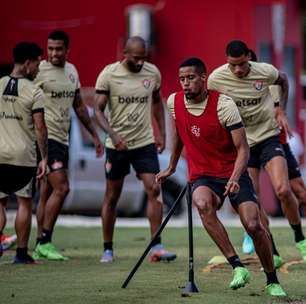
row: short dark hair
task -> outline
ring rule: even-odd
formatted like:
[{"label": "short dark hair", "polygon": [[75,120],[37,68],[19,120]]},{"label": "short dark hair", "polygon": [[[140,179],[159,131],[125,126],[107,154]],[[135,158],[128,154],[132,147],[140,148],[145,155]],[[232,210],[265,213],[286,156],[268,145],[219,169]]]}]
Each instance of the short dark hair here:
[{"label": "short dark hair", "polygon": [[69,46],[69,37],[67,33],[63,31],[59,30],[57,30],[52,32],[48,35],[48,39],[55,40],[61,40],[63,41],[66,48],[70,47]]},{"label": "short dark hair", "polygon": [[22,64],[27,60],[34,60],[36,59],[43,54],[43,50],[35,43],[31,42],[20,42],[14,47],[13,51],[13,55],[14,63],[17,63]]},{"label": "short dark hair", "polygon": [[180,68],[185,67],[189,67],[191,66],[195,67],[196,71],[200,74],[204,73],[204,75],[207,71],[206,67],[203,61],[200,59],[196,57],[192,57],[185,60],[180,64]]},{"label": "short dark hair", "polygon": [[257,62],[257,56],[255,52],[251,49],[249,49],[249,52],[250,60],[254,62]]},{"label": "short dark hair", "polygon": [[228,44],[226,48],[226,55],[228,56],[235,57],[239,57],[243,55],[248,55],[249,53],[249,49],[246,44],[243,41],[239,40],[234,40],[229,43]]}]

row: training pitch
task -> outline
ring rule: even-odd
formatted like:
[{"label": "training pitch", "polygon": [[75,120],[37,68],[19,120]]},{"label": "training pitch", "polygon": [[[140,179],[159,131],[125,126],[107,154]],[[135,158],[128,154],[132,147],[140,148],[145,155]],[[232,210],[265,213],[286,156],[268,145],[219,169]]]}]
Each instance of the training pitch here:
[{"label": "training pitch", "polygon": [[[228,286],[231,279],[231,269],[229,265],[207,266],[208,259],[221,254],[202,228],[194,228],[195,262],[195,280],[200,293],[182,296],[180,288],[186,284],[188,277],[188,240],[186,228],[166,228],[163,237],[163,241],[169,250],[176,252],[178,256],[176,261],[169,263],[160,263],[150,264],[146,259],[126,289],[121,288],[122,283],[144,250],[146,245],[149,241],[149,230],[145,228],[117,228],[115,234],[115,263],[106,265],[98,263],[101,253],[101,228],[69,228],[57,227],[54,234],[54,243],[59,249],[64,249],[63,254],[70,257],[70,261],[62,262],[56,262],[46,261],[39,265],[10,265],[14,254],[14,250],[6,251],[0,261],[0,303],[6,304],[13,303],[31,304],[40,303],[46,304],[87,303],[93,304],[142,303],[147,304],[203,303],[226,304],[237,303],[292,303],[297,304],[306,303],[306,264],[300,263],[301,258],[294,246],[292,231],[288,228],[273,228],[272,232],[281,254],[288,264],[282,270],[278,272],[280,280],[289,297],[282,299],[272,299],[263,292],[265,284],[265,277],[258,262],[253,259],[248,259],[247,263],[252,275],[250,284],[243,288],[236,291],[230,290]],[[248,257],[241,254],[241,242],[243,230],[239,228],[229,228],[230,238],[243,259]],[[34,247],[35,231],[32,231],[32,236],[30,248]]]}]

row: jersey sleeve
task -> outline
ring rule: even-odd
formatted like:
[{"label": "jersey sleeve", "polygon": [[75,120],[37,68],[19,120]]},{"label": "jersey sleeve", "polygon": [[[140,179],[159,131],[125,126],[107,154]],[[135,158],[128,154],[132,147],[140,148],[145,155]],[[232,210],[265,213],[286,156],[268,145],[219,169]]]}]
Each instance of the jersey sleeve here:
[{"label": "jersey sleeve", "polygon": [[208,90],[211,90],[220,91],[218,83],[218,78],[217,73],[213,72],[208,78],[207,82],[207,86]]},{"label": "jersey sleeve", "polygon": [[34,90],[33,94],[33,98],[32,113],[41,112],[45,111],[44,110],[44,105],[45,97],[43,91],[38,87],[37,86]]},{"label": "jersey sleeve", "polygon": [[223,127],[229,130],[232,130],[240,128],[243,126],[241,117],[239,113],[239,111],[234,101],[229,97],[225,95],[221,94],[219,96],[217,112],[218,110],[218,117],[220,122]]},{"label": "jersey sleeve", "polygon": [[270,85],[269,88],[270,94],[274,103],[274,104],[278,104],[280,102],[281,98],[281,87],[278,85]]},{"label": "jersey sleeve", "polygon": [[161,86],[161,74],[159,70],[157,69],[156,73],[156,77],[154,78],[156,78],[154,90],[155,91],[159,90]]},{"label": "jersey sleeve", "polygon": [[109,68],[107,67],[105,67],[101,72],[98,77],[95,85],[96,93],[101,94],[109,94],[110,90],[110,77]]},{"label": "jersey sleeve", "polygon": [[263,71],[263,72],[267,79],[269,85],[273,85],[275,83],[279,76],[279,72],[273,65],[265,63],[262,63]]},{"label": "jersey sleeve", "polygon": [[169,111],[173,118],[174,120],[175,118],[175,111],[174,107],[175,93],[174,93],[170,95],[167,100],[167,107]]}]

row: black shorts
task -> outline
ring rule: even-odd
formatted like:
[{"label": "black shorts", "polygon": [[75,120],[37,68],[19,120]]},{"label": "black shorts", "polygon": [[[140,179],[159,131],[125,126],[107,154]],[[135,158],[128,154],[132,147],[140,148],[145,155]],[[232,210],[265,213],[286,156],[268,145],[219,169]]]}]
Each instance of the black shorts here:
[{"label": "black shorts", "polygon": [[[229,194],[228,196],[233,207],[236,210],[241,203],[249,201],[257,203],[257,198],[254,190],[253,185],[248,173],[246,172],[241,175],[239,181],[240,191],[235,194]],[[193,181],[191,191],[193,192],[197,187],[202,186],[207,186],[220,198],[221,202],[219,207],[220,209],[226,197],[222,194],[226,191],[225,187],[229,179],[227,178],[220,178],[208,176],[204,176],[199,178],[194,182]]]},{"label": "black shorts", "polygon": [[160,171],[158,159],[157,150],[155,144],[150,144],[143,147],[130,150],[122,151],[118,151],[114,149],[106,148],[106,153],[105,170],[106,178],[112,180],[117,180],[123,178],[130,173],[130,165],[132,165],[137,175],[143,173],[150,173],[155,174]]},{"label": "black shorts", "polygon": [[33,167],[17,166],[5,164],[0,164],[0,191],[6,194],[12,194],[25,187],[32,179],[35,180],[36,173],[37,169],[37,167]]},{"label": "black shorts", "polygon": [[284,150],[286,161],[287,159],[288,172],[289,180],[296,178],[301,177],[301,173],[300,170],[299,165],[295,157],[292,152],[288,143],[286,143],[282,145]]},{"label": "black shorts", "polygon": [[256,168],[260,169],[262,167],[264,168],[267,163],[268,162],[273,158],[276,156],[280,156],[285,157],[285,155],[284,151],[280,142],[279,135],[268,138],[262,142],[261,142],[250,148],[250,158],[248,163],[248,167],[252,168]]},{"label": "black shorts", "polygon": [[[69,148],[68,146],[57,141],[52,139],[48,139],[48,172],[51,172],[63,169],[68,169],[69,155]],[[42,159],[37,146],[37,157],[38,163]]]}]

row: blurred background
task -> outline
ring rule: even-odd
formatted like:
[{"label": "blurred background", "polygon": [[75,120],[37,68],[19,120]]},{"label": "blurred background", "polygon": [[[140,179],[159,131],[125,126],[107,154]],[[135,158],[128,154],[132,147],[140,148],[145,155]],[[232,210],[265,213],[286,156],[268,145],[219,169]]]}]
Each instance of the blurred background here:
[{"label": "blurred background", "polygon": [[[70,35],[71,41],[69,59],[78,69],[82,85],[82,94],[87,104],[92,106],[95,82],[97,76],[104,66],[122,58],[122,49],[126,38],[133,35],[140,35],[145,39],[150,50],[150,60],[160,68],[162,76],[162,93],[165,100],[170,93],[179,89],[177,73],[180,62],[186,57],[195,56],[202,58],[205,62],[209,72],[225,62],[225,46],[232,39],[244,40],[257,54],[260,61],[269,62],[288,74],[290,90],[287,112],[290,123],[296,134],[290,145],[300,161],[305,177],[306,107],[306,72],[306,0],[243,0],[229,1],[225,0],[205,1],[194,0],[184,1],[171,0],[147,1],[120,0],[108,1],[99,0],[77,1],[64,1],[12,0],[6,2],[0,12],[1,25],[0,30],[0,76],[10,73],[12,66],[11,50],[17,42],[24,40],[33,40],[46,50],[47,33],[55,29],[62,29]],[[104,186],[103,160],[98,164],[89,164],[94,157],[93,149],[87,134],[77,124],[73,123],[76,132],[71,138],[74,149],[71,158],[70,170],[71,192],[65,204],[64,212],[97,214],[100,210]],[[261,177],[262,201],[268,213],[273,216],[281,215],[280,209],[264,171]],[[182,163],[180,172],[175,179],[172,194],[173,198],[186,181],[186,163]],[[124,187],[126,194],[132,185],[139,193],[141,204],[145,202],[141,186],[135,177],[129,186]],[[120,204],[128,203],[121,210],[122,216],[132,216],[127,211],[134,202],[123,194]],[[138,211],[132,214],[139,216],[144,214]],[[171,123],[168,122],[168,130],[171,134]],[[90,189],[95,189],[92,194],[88,194]],[[169,156],[166,151],[165,158]]]}]

